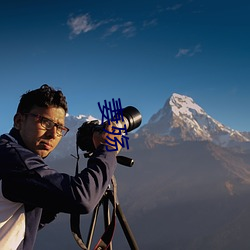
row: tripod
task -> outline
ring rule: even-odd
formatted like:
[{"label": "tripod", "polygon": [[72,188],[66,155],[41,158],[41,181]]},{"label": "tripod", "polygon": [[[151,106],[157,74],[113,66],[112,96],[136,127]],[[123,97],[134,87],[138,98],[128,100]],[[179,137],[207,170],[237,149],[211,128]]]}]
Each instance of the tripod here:
[{"label": "tripod", "polygon": [[[80,215],[71,215],[71,230],[76,241],[81,248],[85,250],[90,250],[96,225],[99,209],[102,204],[103,206],[104,224],[106,230],[97,244],[94,248],[96,250],[104,250],[102,249],[112,250],[112,240],[116,222],[116,215],[119,220],[121,226],[126,237],[127,241],[129,245],[132,250],[139,250],[135,239],[130,228],[123,212],[120,205],[117,200],[117,183],[114,175],[112,178],[113,190],[108,188],[102,198],[93,211],[92,218],[86,245],[83,242],[80,231],[79,226],[80,219]],[[109,203],[113,204],[113,213],[111,219],[110,214]]]}]

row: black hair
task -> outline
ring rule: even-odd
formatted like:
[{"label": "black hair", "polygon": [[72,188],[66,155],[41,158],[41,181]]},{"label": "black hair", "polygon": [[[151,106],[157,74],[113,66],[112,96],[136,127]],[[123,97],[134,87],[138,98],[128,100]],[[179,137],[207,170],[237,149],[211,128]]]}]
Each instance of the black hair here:
[{"label": "black hair", "polygon": [[68,110],[66,98],[63,94],[61,90],[56,90],[46,84],[44,84],[39,88],[34,90],[30,90],[26,92],[26,93],[22,95],[17,109],[17,113],[28,113],[34,106],[43,107],[50,107],[48,106],[60,107],[64,109],[67,114]]}]

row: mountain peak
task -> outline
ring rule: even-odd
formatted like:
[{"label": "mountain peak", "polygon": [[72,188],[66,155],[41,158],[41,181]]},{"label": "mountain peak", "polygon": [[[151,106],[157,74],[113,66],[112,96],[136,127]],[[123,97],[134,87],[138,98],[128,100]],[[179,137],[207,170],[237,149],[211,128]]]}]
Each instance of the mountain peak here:
[{"label": "mountain peak", "polygon": [[196,104],[192,98],[184,95],[176,94],[178,93],[173,93],[171,97],[169,98],[167,102],[171,107],[174,114],[178,116],[181,114],[186,114],[184,115],[192,116],[193,111],[196,111],[196,113],[204,114],[205,113],[203,109],[198,105]]},{"label": "mountain peak", "polygon": [[221,146],[227,146],[231,143],[240,142],[249,142],[250,140],[241,133],[226,126],[214,119],[209,115],[190,97],[181,94],[173,93],[160,110],[150,118],[149,122],[139,130],[140,133],[153,135],[159,138],[172,141],[210,141]]}]

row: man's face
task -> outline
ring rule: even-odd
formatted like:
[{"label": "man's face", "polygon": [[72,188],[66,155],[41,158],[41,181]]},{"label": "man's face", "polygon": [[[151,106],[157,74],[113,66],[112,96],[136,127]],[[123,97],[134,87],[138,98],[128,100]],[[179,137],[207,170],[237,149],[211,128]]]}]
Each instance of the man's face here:
[{"label": "man's face", "polygon": [[27,148],[43,158],[45,158],[49,153],[53,151],[58,144],[62,137],[57,134],[57,128],[58,127],[54,126],[50,129],[46,129],[42,126],[41,121],[38,117],[34,116],[34,114],[48,119],[59,125],[64,126],[65,118],[65,112],[63,108],[59,107],[59,108],[55,107],[43,108],[35,106],[28,114],[17,114],[14,119],[15,126],[19,131],[22,139],[24,143]]}]

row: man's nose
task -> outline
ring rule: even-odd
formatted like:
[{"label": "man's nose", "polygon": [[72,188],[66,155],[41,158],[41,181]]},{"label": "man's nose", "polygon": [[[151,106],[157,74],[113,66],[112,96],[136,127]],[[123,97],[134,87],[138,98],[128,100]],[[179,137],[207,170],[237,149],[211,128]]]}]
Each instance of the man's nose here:
[{"label": "man's nose", "polygon": [[55,139],[58,135],[57,134],[57,127],[55,126],[54,125],[51,129],[47,130],[47,134],[49,134],[51,138]]}]

